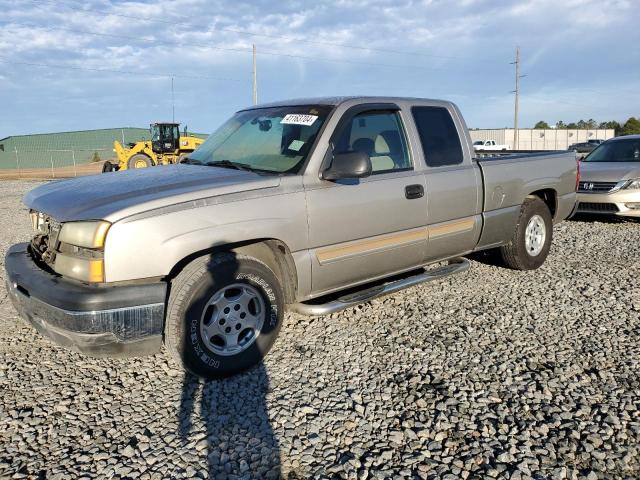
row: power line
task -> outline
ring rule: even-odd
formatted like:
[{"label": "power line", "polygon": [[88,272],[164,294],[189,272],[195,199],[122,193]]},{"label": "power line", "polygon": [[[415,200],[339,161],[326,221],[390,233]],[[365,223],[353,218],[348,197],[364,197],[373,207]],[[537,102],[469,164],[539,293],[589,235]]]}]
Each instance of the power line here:
[{"label": "power line", "polygon": [[[454,60],[468,60],[462,57],[432,54],[417,52],[410,52],[392,49],[377,48],[358,45],[331,42],[315,40],[308,40],[281,35],[259,33],[225,27],[221,27],[213,26],[214,30],[250,36],[284,40],[299,43],[354,49],[365,51],[369,51],[435,58]],[[63,6],[63,8],[71,9],[75,12],[87,15],[94,14],[105,16],[112,16],[116,17],[169,25],[174,26],[180,26],[198,29],[210,30],[211,26],[202,24],[197,24],[171,21],[139,16],[120,14],[102,10],[77,10],[67,6]],[[58,3],[48,0],[28,0],[36,4],[47,3],[59,7]],[[182,15],[181,18],[189,18]]]},{"label": "power line", "polygon": [[[221,47],[213,45],[179,41],[175,42],[171,42],[143,37],[138,37],[119,34],[100,33],[77,29],[55,26],[43,26],[19,22],[10,22],[3,25],[18,25],[32,29],[55,30],[65,31],[70,33],[129,40],[146,42],[160,45],[175,46],[187,46],[211,49],[222,51],[227,51],[245,53],[252,53],[252,48],[243,48]],[[375,62],[365,62],[348,60],[334,59],[323,57],[309,56],[261,50],[261,54],[265,55],[334,63],[341,63],[357,65],[420,70],[431,69],[427,67],[412,65],[379,63]]]},{"label": "power line", "polygon": [[534,101],[540,103],[540,102],[557,104],[558,103],[563,104],[580,107],[588,108],[592,110],[599,108],[591,104],[579,103],[569,102],[555,99],[551,98],[547,99],[538,99],[536,100],[534,96],[525,97],[523,98],[529,102]]},{"label": "power line", "polygon": [[198,75],[191,75],[168,73],[153,73],[101,68],[83,67],[68,65],[62,65],[45,63],[25,62],[8,60],[3,57],[0,57],[0,63],[16,65],[30,66],[59,69],[64,70],[74,70],[122,74],[164,78],[178,78],[201,79],[220,80],[238,82],[246,82],[246,80]]}]

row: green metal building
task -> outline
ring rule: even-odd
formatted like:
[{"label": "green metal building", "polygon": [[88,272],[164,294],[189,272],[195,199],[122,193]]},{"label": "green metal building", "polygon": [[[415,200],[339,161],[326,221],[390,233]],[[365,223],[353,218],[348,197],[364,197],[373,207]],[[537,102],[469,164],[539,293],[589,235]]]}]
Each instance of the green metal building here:
[{"label": "green metal building", "polygon": [[[121,128],[101,129],[54,133],[12,136],[0,139],[0,169],[55,168],[83,164],[94,161],[114,159],[113,143],[117,140],[124,145],[142,140],[149,140],[150,133],[148,128],[139,128],[125,127]],[[207,135],[193,134],[204,138]]]}]

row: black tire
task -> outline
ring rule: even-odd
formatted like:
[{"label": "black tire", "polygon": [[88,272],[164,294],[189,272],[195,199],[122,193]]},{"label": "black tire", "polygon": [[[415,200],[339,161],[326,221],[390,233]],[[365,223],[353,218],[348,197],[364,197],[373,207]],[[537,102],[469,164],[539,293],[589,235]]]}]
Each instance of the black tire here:
[{"label": "black tire", "polygon": [[[271,348],[280,330],[284,315],[284,294],[276,275],[263,263],[255,258],[229,253],[221,253],[211,256],[200,257],[188,264],[171,283],[165,326],[165,344],[172,357],[188,371],[195,375],[208,379],[223,378],[239,372],[259,363]],[[222,355],[214,350],[201,333],[203,318],[219,318],[209,314],[211,308],[208,304],[213,297],[226,288],[233,289],[234,284],[247,284],[260,295],[264,309],[263,323],[257,334],[244,350],[231,355]],[[242,321],[231,312],[227,326]]]},{"label": "black tire", "polygon": [[176,163],[180,164],[184,162],[183,161],[188,159],[189,155],[194,152],[186,152],[188,153],[184,153],[178,157],[178,159]]},{"label": "black tire", "polygon": [[[127,168],[130,169],[143,168],[152,167],[153,163],[151,159],[147,155],[141,154],[136,154],[128,159],[127,164]],[[141,165],[144,161],[144,166]]]},{"label": "black tire", "polygon": [[[526,198],[521,208],[517,224],[512,237],[509,243],[499,248],[502,260],[510,268],[518,270],[533,270],[539,268],[544,262],[548,255],[552,240],[553,226],[552,217],[548,207],[540,198]],[[533,254],[527,249],[526,238],[526,230],[532,218],[537,215],[542,218],[544,225],[545,235],[541,250],[537,254]]]},{"label": "black tire", "polygon": [[113,165],[108,161],[106,161],[103,165],[102,169],[102,173],[108,173],[113,171]]}]

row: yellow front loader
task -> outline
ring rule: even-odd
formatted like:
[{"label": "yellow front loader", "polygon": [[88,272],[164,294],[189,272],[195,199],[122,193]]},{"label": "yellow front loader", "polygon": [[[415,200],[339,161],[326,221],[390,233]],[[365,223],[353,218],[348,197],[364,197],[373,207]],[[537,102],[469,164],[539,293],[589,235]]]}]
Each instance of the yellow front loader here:
[{"label": "yellow front loader", "polygon": [[202,144],[205,140],[186,134],[186,127],[184,134],[180,136],[179,123],[154,123],[150,125],[151,141],[140,141],[125,147],[117,141],[114,142],[114,149],[119,163],[104,162],[103,172],[117,171],[178,163]]}]

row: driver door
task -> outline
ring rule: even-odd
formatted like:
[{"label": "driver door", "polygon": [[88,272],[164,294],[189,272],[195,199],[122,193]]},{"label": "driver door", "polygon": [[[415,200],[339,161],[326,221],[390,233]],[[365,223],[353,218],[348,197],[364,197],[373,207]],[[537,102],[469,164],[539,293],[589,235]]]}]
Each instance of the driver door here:
[{"label": "driver door", "polygon": [[425,256],[427,208],[424,192],[425,179],[422,173],[415,170],[400,110],[396,107],[352,112],[346,112],[332,139],[333,152],[363,151],[370,156],[373,169],[372,176],[358,180],[322,181],[306,188],[312,273],[312,289],[315,294],[324,293],[411,268],[420,264]]}]

